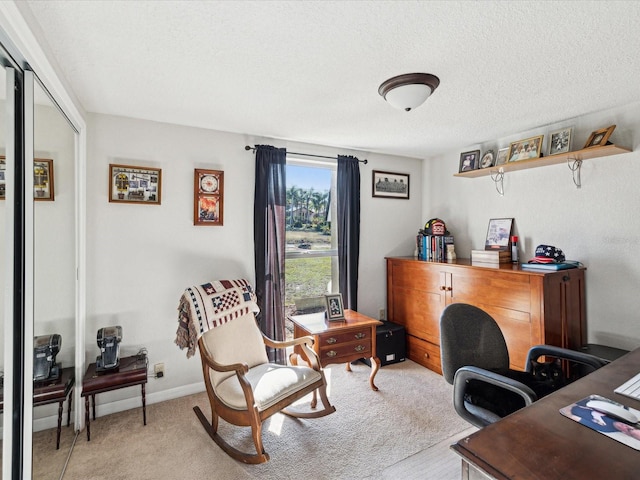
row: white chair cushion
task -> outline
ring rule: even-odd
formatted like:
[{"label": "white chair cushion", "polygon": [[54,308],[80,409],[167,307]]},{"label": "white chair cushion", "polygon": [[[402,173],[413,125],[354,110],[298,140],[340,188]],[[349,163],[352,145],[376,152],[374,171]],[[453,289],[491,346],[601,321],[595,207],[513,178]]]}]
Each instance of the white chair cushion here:
[{"label": "white chair cushion", "polygon": [[[207,348],[213,359],[220,364],[227,365],[237,363],[247,363],[250,368],[269,361],[262,336],[258,327],[253,313],[248,313],[212,329],[202,335]],[[231,374],[223,373],[211,371],[211,379],[214,387]]]},{"label": "white chair cushion", "polygon": [[[259,411],[266,409],[295,392],[307,386],[321,378],[321,374],[311,368],[303,366],[290,366],[267,363],[251,368],[246,376],[252,387],[256,405]],[[216,394],[228,407],[240,410],[247,410],[245,397],[237,377],[235,375],[222,381],[216,389]]]}]

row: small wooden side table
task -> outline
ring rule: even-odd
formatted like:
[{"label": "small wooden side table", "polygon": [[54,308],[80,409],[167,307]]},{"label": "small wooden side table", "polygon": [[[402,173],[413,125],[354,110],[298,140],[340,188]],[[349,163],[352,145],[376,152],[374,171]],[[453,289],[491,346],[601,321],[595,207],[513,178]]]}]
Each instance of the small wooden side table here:
[{"label": "small wooden side table", "polygon": [[[378,387],[374,383],[374,378],[380,367],[380,361],[376,356],[376,326],[383,323],[379,321],[351,310],[344,310],[345,319],[338,321],[330,321],[326,319],[324,312],[309,314],[288,316],[294,326],[294,338],[305,336],[314,336],[313,348],[320,358],[321,366],[345,362],[347,371],[351,371],[350,362],[363,358],[370,357],[372,370],[369,381],[372,390],[377,391]],[[294,346],[294,353],[289,357],[292,364],[297,364],[297,356],[301,356],[303,360],[309,361],[300,346]]]},{"label": "small wooden side table", "polygon": [[83,380],[81,396],[85,398],[85,419],[87,434],[87,440],[90,441],[90,419],[89,410],[91,397],[93,420],[96,418],[95,409],[95,395],[101,393],[118,389],[137,385],[141,385],[141,389],[143,413],[143,424],[146,425],[146,406],[145,385],[147,382],[147,363],[146,356],[141,356],[136,355],[120,359],[120,365],[118,369],[101,372],[96,372],[96,362],[89,365]]},{"label": "small wooden side table", "polygon": [[[58,418],[56,444],[56,449],[59,449],[61,432],[63,409],[64,402],[68,397],[67,426],[70,426],[70,417],[73,388],[75,381],[74,367],[68,367],[62,369],[58,379],[51,381],[46,380],[34,382],[33,389],[33,406],[35,407],[55,403],[59,403],[58,412]],[[0,412],[2,412],[4,407],[3,397],[3,393],[0,393]]]}]

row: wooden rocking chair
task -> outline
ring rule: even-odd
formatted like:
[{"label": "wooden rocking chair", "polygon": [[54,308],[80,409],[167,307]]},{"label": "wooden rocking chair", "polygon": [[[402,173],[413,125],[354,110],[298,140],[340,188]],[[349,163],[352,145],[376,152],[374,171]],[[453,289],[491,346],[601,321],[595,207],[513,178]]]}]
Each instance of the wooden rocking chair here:
[{"label": "wooden rocking chair", "polygon": [[[327,399],[325,378],[316,354],[310,346],[314,343],[312,337],[304,337],[284,342],[276,342],[263,335],[256,323],[254,313],[248,313],[204,333],[198,340],[205,384],[211,407],[211,423],[198,406],[193,408],[205,429],[217,445],[233,458],[246,463],[254,464],[266,462],[269,458],[262,445],[262,423],[277,412],[300,418],[314,418],[328,415],[336,410]],[[245,453],[228,444],[217,432],[219,417],[234,425],[251,427],[256,454]],[[284,348],[300,344],[310,360],[310,366],[292,366],[269,363],[264,345],[276,348]],[[317,411],[298,411],[285,408],[313,391],[311,409],[316,407],[316,390],[325,408]]]}]

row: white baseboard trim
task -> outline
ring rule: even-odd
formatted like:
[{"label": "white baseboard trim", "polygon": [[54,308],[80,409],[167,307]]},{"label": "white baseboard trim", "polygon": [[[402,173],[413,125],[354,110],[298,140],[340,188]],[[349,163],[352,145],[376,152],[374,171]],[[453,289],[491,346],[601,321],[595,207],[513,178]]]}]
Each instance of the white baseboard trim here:
[{"label": "white baseboard trim", "polygon": [[[205,391],[204,381],[192,384],[178,387],[153,393],[146,395],[146,404],[149,405]],[[100,404],[96,405],[96,417],[97,417],[141,407],[141,395],[138,396],[105,404]],[[51,416],[34,419],[33,426],[34,431],[39,431],[57,427],[58,418],[56,414]],[[66,419],[67,415],[66,408],[67,402],[65,401],[65,409],[63,413],[63,426],[66,426]],[[75,418],[72,412],[71,419]],[[82,408],[85,408],[83,403]]]}]

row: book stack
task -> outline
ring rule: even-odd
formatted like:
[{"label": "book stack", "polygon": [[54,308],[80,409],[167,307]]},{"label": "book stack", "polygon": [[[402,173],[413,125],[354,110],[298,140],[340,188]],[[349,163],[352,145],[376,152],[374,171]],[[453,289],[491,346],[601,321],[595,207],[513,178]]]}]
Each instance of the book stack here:
[{"label": "book stack", "polygon": [[504,263],[511,263],[511,254],[509,251],[489,250],[471,250],[471,258],[472,264],[485,264],[498,265]]},{"label": "book stack", "polygon": [[445,262],[447,259],[447,245],[454,245],[454,237],[451,235],[433,235],[425,234],[421,229],[416,238],[416,243],[418,251],[418,259],[425,260]]}]

